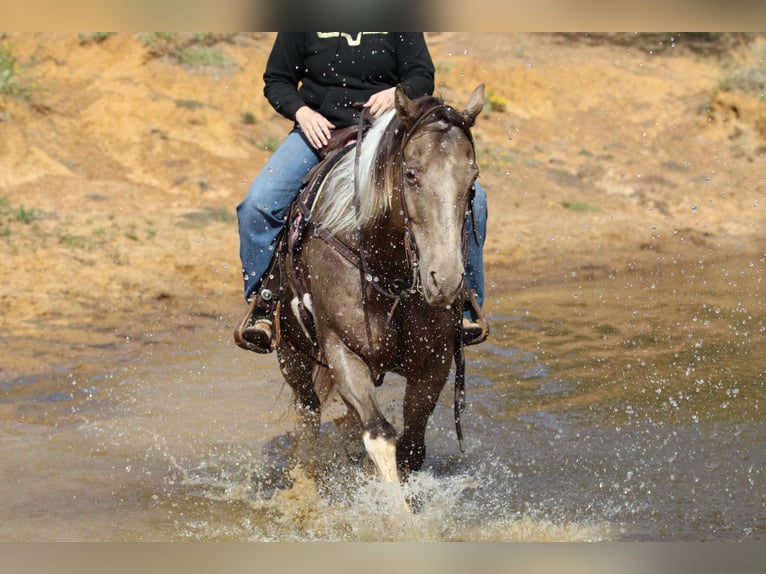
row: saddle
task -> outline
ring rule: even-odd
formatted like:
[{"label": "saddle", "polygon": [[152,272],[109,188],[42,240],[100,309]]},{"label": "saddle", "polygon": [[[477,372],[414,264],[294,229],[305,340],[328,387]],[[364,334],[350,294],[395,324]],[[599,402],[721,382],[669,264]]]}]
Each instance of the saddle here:
[{"label": "saddle", "polygon": [[[303,323],[313,335],[314,330],[313,317],[303,304],[305,288],[295,265],[305,231],[311,219],[311,211],[325,178],[338,161],[354,148],[355,141],[368,129],[370,122],[366,121],[358,126],[350,126],[333,132],[330,142],[319,151],[320,162],[311,170],[304,180],[299,194],[292,204],[287,226],[277,237],[275,253],[258,289],[252,299],[245,317],[234,333],[235,342],[240,347],[260,353],[271,353],[281,342],[281,324],[280,319],[281,307],[288,297],[286,279],[286,273],[290,273],[298,294],[298,307]],[[272,326],[272,336],[269,348],[263,348],[249,343],[242,334],[255,316],[269,319]]]},{"label": "saddle", "polygon": [[371,124],[365,115],[361,126],[352,125],[332,131],[329,143],[317,151],[321,162],[331,156],[336,152],[349,145],[356,142],[362,134],[363,135],[368,130]]}]

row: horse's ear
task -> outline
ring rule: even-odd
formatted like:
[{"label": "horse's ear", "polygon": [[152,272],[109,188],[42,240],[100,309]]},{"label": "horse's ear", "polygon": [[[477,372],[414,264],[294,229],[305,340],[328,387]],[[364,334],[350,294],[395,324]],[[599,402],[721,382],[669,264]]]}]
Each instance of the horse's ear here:
[{"label": "horse's ear", "polygon": [[484,99],[485,86],[483,83],[476,87],[469,100],[467,107],[462,113],[469,127],[473,125],[477,117],[482,110],[485,102]]},{"label": "horse's ear", "polygon": [[408,97],[401,86],[402,85],[397,85],[395,91],[395,106],[397,115],[405,125],[410,126],[415,120],[417,111],[417,107],[413,101]]}]

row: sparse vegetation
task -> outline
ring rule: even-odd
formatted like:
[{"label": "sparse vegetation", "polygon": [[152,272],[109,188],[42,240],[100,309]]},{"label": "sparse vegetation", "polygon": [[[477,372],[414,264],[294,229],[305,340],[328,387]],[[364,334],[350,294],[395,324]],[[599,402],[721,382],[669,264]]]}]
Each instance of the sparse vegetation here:
[{"label": "sparse vegetation", "polygon": [[55,213],[27,207],[23,205],[13,205],[7,196],[0,196],[0,239],[7,239],[6,247],[10,247],[11,253],[17,253],[23,250],[35,251],[47,248],[51,243],[71,249],[86,251],[109,250],[111,245],[123,238],[136,242],[153,239],[158,233],[150,225],[139,232],[138,224],[134,222],[117,223],[115,215],[109,214],[105,216],[110,224],[104,225],[104,218],[89,218],[81,222],[70,216],[60,219]]},{"label": "sparse vegetation", "polygon": [[211,223],[224,223],[229,224],[236,221],[236,216],[228,210],[222,208],[210,207],[205,207],[200,210],[189,212],[183,215],[183,220],[178,224],[183,227],[200,228],[204,227]]},{"label": "sparse vegetation", "polygon": [[445,75],[449,73],[453,66],[451,62],[444,60],[439,60],[435,62],[435,71],[437,76]]},{"label": "sparse vegetation", "polygon": [[208,67],[221,69],[230,67],[235,64],[215,45],[222,42],[230,43],[235,35],[230,33],[222,34],[207,33],[189,34],[180,34],[176,32],[145,32],[136,34],[136,38],[143,43],[148,50],[148,59],[159,58],[167,58],[186,68],[199,68]]},{"label": "sparse vegetation", "polygon": [[160,57],[171,54],[179,34],[175,32],[144,32],[136,34],[136,38],[143,43],[146,48],[148,48],[152,57]]},{"label": "sparse vegetation", "polygon": [[16,59],[12,52],[11,44],[4,40],[0,45],[0,96],[19,96],[25,91],[21,80],[19,67]]},{"label": "sparse vegetation", "polygon": [[744,64],[734,67],[723,77],[719,81],[715,87],[714,92],[740,91],[755,95],[766,102],[766,49],[761,48],[759,53],[754,52],[750,61],[751,63]]},{"label": "sparse vegetation", "polygon": [[596,45],[601,44],[612,44],[632,48],[654,54],[673,55],[679,55],[690,52],[708,55],[722,55],[735,48],[746,46],[760,33],[750,32],[654,32],[648,33],[622,32],[572,33],[567,32],[553,34],[562,40],[574,44],[579,43]]},{"label": "sparse vegetation", "polygon": [[70,248],[89,250],[93,248],[94,244],[92,240],[82,235],[72,234],[67,233],[61,235],[59,238],[59,243],[64,246]]},{"label": "sparse vegetation", "polygon": [[280,137],[269,134],[262,139],[256,142],[255,146],[261,149],[272,152],[276,150],[279,146],[282,140]]},{"label": "sparse vegetation", "polygon": [[198,109],[206,106],[205,104],[196,100],[190,99],[176,99],[175,102],[176,106],[188,109]]},{"label": "sparse vegetation", "polygon": [[[40,87],[36,84],[35,78],[22,67],[13,51],[13,44],[0,33],[0,98],[7,97],[17,98],[31,104],[38,111],[48,111],[47,106],[31,101],[33,92],[40,91]],[[0,120],[4,119],[0,115]]]},{"label": "sparse vegetation", "polygon": [[11,225],[17,223],[25,225],[30,225],[36,218],[36,210],[32,208],[27,208],[23,205],[16,207],[11,207],[7,197],[0,197],[0,237],[7,237],[11,235]]},{"label": "sparse vegetation", "polygon": [[22,205],[12,211],[11,215],[14,220],[19,222],[23,224],[30,224],[35,218],[35,209],[27,209]]},{"label": "sparse vegetation", "polygon": [[576,201],[568,202],[570,201],[563,201],[562,206],[566,209],[580,213],[593,213],[601,211],[600,208],[596,207],[584,202]]},{"label": "sparse vegetation", "polygon": [[507,106],[507,100],[504,98],[492,92],[489,93],[487,100],[487,104],[491,112],[504,112]]},{"label": "sparse vegetation", "polygon": [[224,68],[229,66],[231,62],[226,57],[220,50],[214,47],[200,46],[191,46],[187,48],[182,48],[177,51],[175,55],[176,60],[183,66],[188,67],[207,67]]},{"label": "sparse vegetation", "polygon": [[95,32],[91,33],[83,33],[79,34],[79,41],[80,45],[98,44],[103,42],[111,36],[115,34],[114,32]]},{"label": "sparse vegetation", "polygon": [[8,205],[8,201],[6,197],[0,196],[0,237],[6,237],[10,235],[10,228],[5,219],[5,214]]}]

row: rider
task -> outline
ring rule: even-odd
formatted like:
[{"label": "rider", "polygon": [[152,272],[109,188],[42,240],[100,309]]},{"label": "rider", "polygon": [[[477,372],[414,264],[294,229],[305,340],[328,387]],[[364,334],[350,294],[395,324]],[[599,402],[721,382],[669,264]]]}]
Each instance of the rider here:
[{"label": "rider", "polygon": [[[258,316],[254,304],[261,280],[270,265],[277,237],[284,226],[291,204],[298,194],[304,178],[319,161],[318,150],[327,145],[333,130],[357,124],[360,112],[352,105],[360,101],[375,119],[394,107],[394,91],[398,83],[410,99],[432,94],[434,86],[434,67],[423,33],[377,32],[307,32],[303,33],[278,33],[268,59],[264,75],[264,94],[276,111],[294,122],[293,128],[256,178],[237,210],[246,301],[251,302],[239,333],[249,344],[265,351],[269,350],[272,336],[272,325],[269,317]],[[477,181],[473,206],[474,217],[468,216],[466,222],[469,243],[466,265],[466,285],[476,292],[478,304],[482,304],[484,287],[482,249],[486,232],[486,194]],[[476,312],[471,308],[464,312],[463,329],[468,333],[481,332]],[[478,244],[473,229],[473,219],[477,226]]]}]

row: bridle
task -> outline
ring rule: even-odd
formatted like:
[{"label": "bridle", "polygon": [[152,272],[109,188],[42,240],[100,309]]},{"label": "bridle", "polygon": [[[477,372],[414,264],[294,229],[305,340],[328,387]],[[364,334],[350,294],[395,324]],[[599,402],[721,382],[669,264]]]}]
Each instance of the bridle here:
[{"label": "bridle", "polygon": [[[403,237],[403,242],[407,264],[410,271],[410,281],[408,286],[402,288],[399,282],[393,281],[394,288],[389,288],[383,285],[379,278],[372,273],[367,263],[365,252],[365,242],[364,231],[361,226],[357,230],[360,272],[362,284],[369,283],[378,294],[395,301],[389,313],[388,321],[390,321],[401,299],[419,293],[423,294],[420,281],[419,264],[420,259],[416,242],[410,224],[410,220],[404,195],[404,185],[398,185],[396,189],[402,213],[404,230]],[[359,167],[361,153],[363,127],[369,119],[364,116],[370,112],[364,107],[360,113],[354,163],[354,205],[358,221],[360,217]],[[436,112],[443,109],[452,110],[450,106],[438,103],[424,111],[407,130],[397,152],[403,155],[404,150],[412,138],[423,124]],[[474,144],[469,130],[464,129],[473,149]],[[404,161],[401,161],[401,169],[400,180],[404,181]]]},{"label": "bridle", "polygon": [[[394,301],[385,319],[387,330],[403,298],[419,293],[423,294],[419,270],[419,256],[416,242],[410,226],[410,220],[404,195],[404,185],[398,185],[397,190],[403,217],[404,229],[403,241],[407,263],[411,273],[410,284],[401,288],[395,279],[392,283],[394,288],[383,285],[380,277],[373,274],[368,265],[366,256],[364,231],[361,225],[357,227],[358,254],[321,226],[315,227],[315,234],[359,269],[362,290],[367,283],[380,295]],[[454,336],[455,385],[454,390],[454,420],[460,450],[464,453],[464,448],[461,418],[466,405],[465,394],[465,357],[463,345],[461,322],[456,321]],[[359,185],[359,167],[365,120],[366,108],[362,108],[359,121],[353,170],[354,182],[354,208],[359,222],[361,212]],[[450,106],[441,103],[433,106],[422,113],[406,132],[397,152],[403,156],[404,150],[411,139],[430,116],[441,109],[452,110]],[[367,297],[362,296],[365,329],[368,342],[373,341],[370,322],[367,318]],[[473,150],[474,142],[469,129],[460,125],[466,134]],[[404,180],[404,162],[402,156],[400,180]],[[467,238],[463,232],[463,247]],[[476,233],[476,223],[474,219],[474,233]],[[383,381],[380,377],[376,385]],[[463,254],[468,251],[464,247]]]}]

